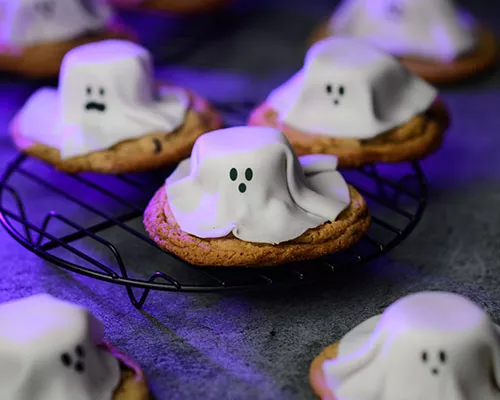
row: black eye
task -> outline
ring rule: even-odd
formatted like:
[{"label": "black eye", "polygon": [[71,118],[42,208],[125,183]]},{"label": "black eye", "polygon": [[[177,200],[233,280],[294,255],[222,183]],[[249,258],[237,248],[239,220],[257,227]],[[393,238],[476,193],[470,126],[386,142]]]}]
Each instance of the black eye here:
[{"label": "black eye", "polygon": [[230,178],[232,181],[236,181],[237,177],[238,177],[238,173],[236,169],[234,168],[233,167],[230,171],[230,175],[229,173]]},{"label": "black eye", "polygon": [[423,362],[427,362],[428,358],[428,355],[426,351],[424,351],[421,353],[421,357]]},{"label": "black eye", "polygon": [[245,176],[248,181],[251,181],[253,177],[253,172],[251,168],[247,168],[245,172]]},{"label": "black eye", "polygon": [[73,363],[72,362],[70,355],[66,353],[65,353],[61,355],[61,360],[64,366],[69,366]]},{"label": "black eye", "polygon": [[89,95],[91,95],[92,92],[92,88],[89,86],[87,86],[86,89],[86,93]]},{"label": "black eye", "polygon": [[439,353],[439,357],[440,361],[444,364],[446,361],[446,353],[444,351],[440,351]]},{"label": "black eye", "polygon": [[342,85],[338,87],[338,91],[339,95],[343,96],[345,92],[345,90],[344,85],[343,87]]},{"label": "black eye", "polygon": [[327,86],[326,84],[326,91],[328,94],[332,93],[332,85],[328,84]]},{"label": "black eye", "polygon": [[79,362],[75,365],[75,370],[79,373],[83,373],[85,370],[85,365],[83,363]]},{"label": "black eye", "polygon": [[76,353],[78,357],[82,358],[85,357],[85,353],[84,348],[80,345],[78,345],[75,350]]},{"label": "black eye", "polygon": [[104,96],[105,92],[105,89],[101,87],[99,91],[99,94],[102,96]]}]

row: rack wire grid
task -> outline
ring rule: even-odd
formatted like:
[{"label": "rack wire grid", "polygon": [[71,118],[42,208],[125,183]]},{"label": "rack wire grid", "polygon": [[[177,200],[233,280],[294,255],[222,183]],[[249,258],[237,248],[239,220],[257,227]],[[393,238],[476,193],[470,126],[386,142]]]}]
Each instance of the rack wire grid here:
[{"label": "rack wire grid", "polygon": [[367,199],[372,219],[370,230],[355,247],[314,260],[274,267],[258,268],[210,268],[194,266],[158,248],[145,232],[142,223],[143,212],[154,192],[162,185],[172,168],[142,174],[106,175],[87,173],[71,175],[54,170],[51,166],[21,153],[8,165],[0,180],[0,221],[10,235],[26,248],[44,259],[70,271],[103,281],[124,286],[130,300],[135,307],[141,308],[152,290],[186,292],[216,292],[234,290],[269,290],[329,280],[339,268],[351,268],[374,259],[388,252],[403,241],[417,225],[425,209],[427,197],[427,186],[425,176],[417,162],[388,165],[368,165],[356,170],[341,171],[348,181]]}]

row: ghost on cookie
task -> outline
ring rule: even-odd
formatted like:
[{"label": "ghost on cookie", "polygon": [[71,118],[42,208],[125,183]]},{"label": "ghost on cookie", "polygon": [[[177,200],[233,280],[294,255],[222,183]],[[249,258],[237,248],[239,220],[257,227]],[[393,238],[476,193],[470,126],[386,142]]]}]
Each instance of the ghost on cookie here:
[{"label": "ghost on cookie", "polygon": [[350,203],[349,188],[337,169],[337,158],[329,155],[311,155],[298,158],[284,135],[276,129],[264,127],[236,127],[210,132],[197,139],[190,159],[184,160],[166,181],[166,194],[172,214],[183,231],[201,238],[220,238],[232,233],[236,238],[250,242],[276,244],[295,239],[309,229],[317,227],[328,221],[334,221]]},{"label": "ghost on cookie", "polygon": [[115,389],[120,381],[120,373],[119,362],[109,353],[97,347],[103,336],[103,326],[87,310],[44,294],[30,297],[0,305],[0,381],[0,398],[8,400],[111,400]]},{"label": "ghost on cookie", "polygon": [[158,86],[154,80],[152,57],[146,49],[132,42],[123,40],[107,40],[80,46],[68,52],[64,58],[61,68],[58,89],[42,88],[32,95],[18,114],[17,125],[23,137],[58,149],[62,160],[107,149],[120,142],[157,132],[171,133],[184,123],[189,104],[189,96],[185,90],[173,87]]},{"label": "ghost on cookie", "polygon": [[112,15],[111,7],[100,0],[0,0],[0,43],[20,47],[24,47],[42,43],[67,41],[91,32],[103,29]]},{"label": "ghost on cookie", "polygon": [[500,338],[498,328],[483,310],[469,300],[457,294],[441,292],[423,292],[410,295],[394,303],[381,315],[369,319],[350,332],[340,341],[337,358],[325,361],[322,366],[327,385],[338,400],[423,400],[477,400],[495,400],[500,398]]},{"label": "ghost on cookie", "polygon": [[276,111],[281,122],[301,131],[337,138],[369,139],[407,122],[413,117],[427,110],[437,97],[437,90],[411,73],[392,56],[363,41],[347,37],[331,37],[319,41],[309,49],[302,69],[288,81],[273,91],[265,102]]},{"label": "ghost on cookie", "polygon": [[329,21],[329,30],[331,35],[345,35],[363,39],[385,51],[396,56],[414,56],[444,62],[452,61],[474,48],[477,42],[472,19],[458,10],[453,0],[344,0]]}]

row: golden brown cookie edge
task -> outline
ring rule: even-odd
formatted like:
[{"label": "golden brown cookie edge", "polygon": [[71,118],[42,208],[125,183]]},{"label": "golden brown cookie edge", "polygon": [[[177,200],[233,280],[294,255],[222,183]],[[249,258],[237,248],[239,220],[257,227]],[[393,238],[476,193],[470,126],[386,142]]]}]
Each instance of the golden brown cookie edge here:
[{"label": "golden brown cookie edge", "polygon": [[322,366],[325,361],[336,358],[338,354],[339,341],[325,348],[312,362],[310,367],[309,376],[309,380],[312,388],[315,394],[323,400],[334,400],[336,399],[334,395],[328,387],[327,383],[324,376]]},{"label": "golden brown cookie edge", "polygon": [[113,400],[148,400],[150,397],[150,393],[147,381],[141,368],[132,360],[127,356],[111,345],[111,342],[105,340],[98,346],[108,352],[119,361],[121,374],[120,382],[113,394]]},{"label": "golden brown cookie edge", "polygon": [[7,52],[0,53],[0,70],[34,79],[56,78],[58,76],[61,64],[64,57],[69,51],[76,47],[93,42],[111,39],[122,39],[137,42],[136,34],[131,29],[127,27],[117,18],[114,18],[107,23],[106,28],[100,31],[81,36],[76,38],[59,42],[42,43],[21,49],[14,55]]},{"label": "golden brown cookie edge", "polygon": [[[494,33],[490,28],[483,24],[479,24],[477,29],[478,41],[478,45],[474,51],[450,63],[445,63],[423,60],[413,57],[400,57],[398,58],[411,72],[432,84],[450,84],[460,82],[481,74],[487,71],[495,66],[498,60],[499,49],[498,42]],[[314,29],[308,42],[309,47],[321,40],[331,36],[329,32],[328,21],[324,21]]]},{"label": "golden brown cookie edge", "polygon": [[[222,119],[220,115],[206,100],[190,91],[192,105],[187,114],[185,123],[175,131],[170,133],[154,133],[119,143],[109,149],[71,158],[66,160],[61,160],[59,150],[38,142],[34,142],[24,138],[17,123],[18,115],[14,117],[10,127],[11,136],[16,146],[20,151],[40,159],[52,165],[57,169],[69,173],[75,173],[92,171],[100,173],[115,174],[146,171],[177,163],[189,156],[193,145],[197,138],[203,134],[222,126]],[[157,143],[161,143],[162,151],[159,155],[154,153]],[[138,149],[145,150],[138,153]]]},{"label": "golden brown cookie edge", "polygon": [[205,239],[197,238],[182,231],[172,215],[167,199],[164,185],[155,194],[146,208],[144,215],[144,226],[149,235],[160,248],[177,256],[194,265],[203,266],[230,267],[266,267],[318,258],[325,255],[351,247],[359,241],[369,228],[371,220],[368,211],[368,207],[364,199],[354,188],[350,186],[351,204],[334,222],[324,224],[317,228],[309,230],[295,240],[277,245],[254,243],[242,241],[230,235],[223,238]]},{"label": "golden brown cookie edge", "polygon": [[[340,147],[336,146],[342,139],[332,138],[331,145],[324,145],[319,152],[325,154],[337,155],[340,168],[355,168],[367,164],[379,162],[397,162],[418,160],[426,157],[438,149],[442,143],[444,135],[450,124],[450,116],[443,101],[439,100],[434,102],[428,112],[430,116],[427,120],[424,133],[413,137],[403,142],[374,143],[370,145],[370,140],[365,141],[363,145],[356,147]],[[267,118],[268,113],[278,114],[268,104],[263,103],[252,112],[247,123],[252,126],[270,126],[281,130],[288,138],[298,155],[318,153],[317,149],[313,150],[310,138],[311,134],[288,127],[285,123],[279,126],[274,122],[277,118]],[[317,136],[325,140],[325,136],[317,134],[312,136]]]},{"label": "golden brown cookie edge", "polygon": [[484,26],[480,26],[478,30],[479,45],[469,54],[449,63],[428,62],[408,57],[402,57],[400,60],[410,71],[427,81],[434,84],[450,84],[460,82],[482,74],[495,66],[498,59],[498,45],[497,40],[492,30]]}]

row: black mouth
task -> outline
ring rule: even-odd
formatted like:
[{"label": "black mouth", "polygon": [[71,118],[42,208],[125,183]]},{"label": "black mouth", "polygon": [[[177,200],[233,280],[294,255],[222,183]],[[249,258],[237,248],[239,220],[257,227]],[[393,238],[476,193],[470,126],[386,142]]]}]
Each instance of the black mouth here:
[{"label": "black mouth", "polygon": [[439,372],[437,368],[433,368],[431,372],[432,372],[433,375],[437,375]]},{"label": "black mouth", "polygon": [[94,102],[88,102],[85,107],[86,110],[95,110],[100,112],[104,112],[106,109],[106,105],[102,103]]}]

